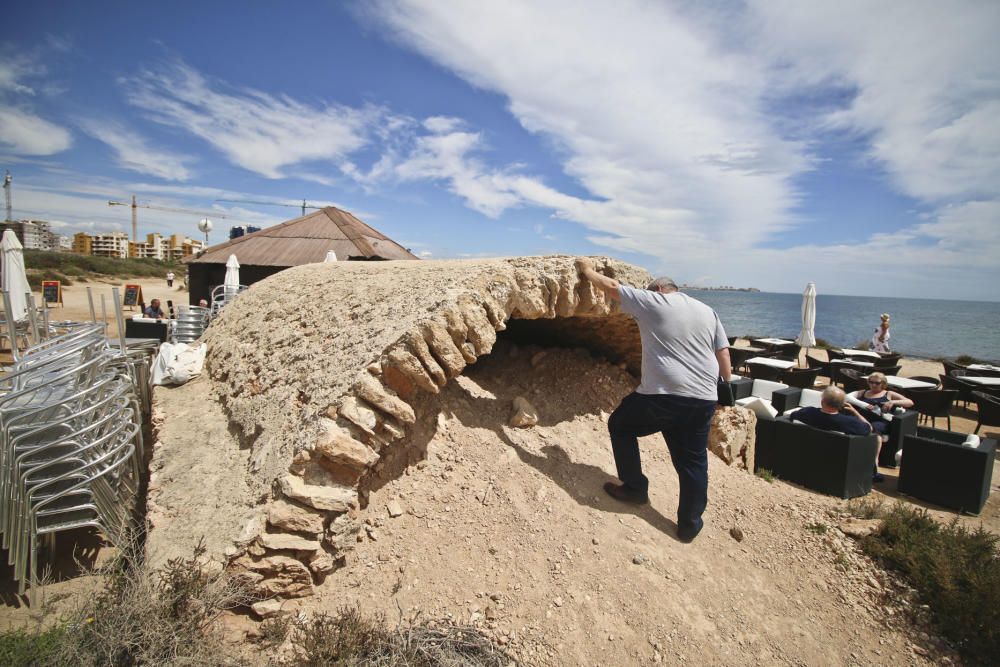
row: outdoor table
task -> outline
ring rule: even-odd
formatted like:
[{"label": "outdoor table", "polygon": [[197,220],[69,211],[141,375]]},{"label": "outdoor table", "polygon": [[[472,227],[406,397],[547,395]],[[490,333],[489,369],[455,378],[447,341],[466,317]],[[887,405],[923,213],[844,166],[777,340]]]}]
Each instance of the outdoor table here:
[{"label": "outdoor table", "polygon": [[832,364],[843,364],[860,367],[867,368],[873,368],[875,363],[869,362],[857,361],[849,359],[837,359],[830,362]]},{"label": "outdoor table", "polygon": [[795,362],[766,357],[755,357],[747,360],[745,363],[757,363],[786,370],[796,365]]},{"label": "outdoor table", "polygon": [[848,349],[840,349],[840,352],[848,356],[859,356],[868,357],[876,359],[880,359],[882,356],[875,352],[866,350]]},{"label": "outdoor table", "polygon": [[990,386],[1000,386],[1000,377],[976,376],[961,376],[961,380],[970,382],[981,385]]},{"label": "outdoor table", "polygon": [[[891,375],[886,377],[886,381],[889,386],[900,389],[934,389],[937,385],[919,380]],[[869,376],[865,376],[866,380]]]},{"label": "outdoor table", "polygon": [[125,334],[126,338],[155,338],[162,342],[166,340],[168,332],[168,327],[167,320],[156,321],[150,318],[135,318],[125,321]]},{"label": "outdoor table", "polygon": [[753,339],[752,342],[764,344],[765,346],[772,347],[781,347],[794,345],[795,341],[775,338],[764,338],[760,339]]},{"label": "outdoor table", "polygon": [[987,371],[1000,372],[1000,367],[989,364],[971,364],[967,366],[967,370],[980,371]]},{"label": "outdoor table", "polygon": [[738,350],[738,351],[754,353],[766,352],[767,348],[747,346],[749,347],[728,346],[728,349],[733,350]]}]

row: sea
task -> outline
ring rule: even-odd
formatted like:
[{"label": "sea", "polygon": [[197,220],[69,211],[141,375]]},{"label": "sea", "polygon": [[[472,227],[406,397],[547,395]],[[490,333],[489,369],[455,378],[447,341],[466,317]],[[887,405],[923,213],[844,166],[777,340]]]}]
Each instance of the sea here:
[{"label": "sea", "polygon": [[[891,314],[890,348],[907,356],[923,358],[954,358],[963,355],[994,363],[1000,362],[1000,302],[986,302],[951,300],[830,295],[817,294],[815,335],[836,347],[855,347],[868,341],[879,324],[881,312]],[[729,336],[796,338],[801,329],[802,294],[797,294],[720,290],[691,290],[687,294],[715,308]]]}]

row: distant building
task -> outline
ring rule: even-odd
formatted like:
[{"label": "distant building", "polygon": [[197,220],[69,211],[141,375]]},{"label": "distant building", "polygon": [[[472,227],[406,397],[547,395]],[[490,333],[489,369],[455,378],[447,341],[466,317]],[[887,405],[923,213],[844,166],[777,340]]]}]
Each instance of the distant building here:
[{"label": "distant building", "polygon": [[74,234],[72,242],[72,252],[85,255],[92,255],[92,237],[88,234],[80,232]]},{"label": "distant building", "polygon": [[9,229],[13,231],[24,248],[36,250],[60,250],[59,236],[52,232],[48,222],[36,220],[19,220],[21,221],[0,223],[0,229],[5,230]]},{"label": "distant building", "polygon": [[155,259],[160,260],[164,259],[164,240],[159,233],[148,234],[145,242],[129,242],[128,257]]},{"label": "distant building", "polygon": [[148,258],[164,261],[179,260],[202,251],[204,247],[204,242],[175,234],[166,239],[159,233],[148,234],[145,241],[131,242],[123,231],[105,234],[91,235],[84,233],[75,233],[71,246],[72,251],[79,254],[118,257]]},{"label": "distant building", "polygon": [[95,256],[114,257],[124,258],[128,257],[130,241],[127,234],[123,232],[110,232],[112,233],[96,234],[91,237],[91,254]]},{"label": "distant building", "polygon": [[231,226],[229,233],[229,238],[230,240],[241,237],[245,235],[261,231],[261,228],[253,225],[243,225],[239,226]]},{"label": "distant building", "polygon": [[179,260],[199,253],[204,249],[205,245],[203,241],[197,240],[177,234],[163,240],[165,246],[164,253],[164,259]]}]

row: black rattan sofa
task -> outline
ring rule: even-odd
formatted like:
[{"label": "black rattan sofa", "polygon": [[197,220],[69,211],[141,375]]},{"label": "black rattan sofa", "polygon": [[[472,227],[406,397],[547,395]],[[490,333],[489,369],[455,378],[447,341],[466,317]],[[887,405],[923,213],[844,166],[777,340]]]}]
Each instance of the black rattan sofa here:
[{"label": "black rattan sofa", "polygon": [[982,438],[977,448],[968,447],[962,444],[967,438],[966,434],[924,427],[918,427],[916,434],[903,437],[903,453],[898,485],[899,492],[925,501],[971,514],[979,514],[989,495],[997,442],[989,438]]}]

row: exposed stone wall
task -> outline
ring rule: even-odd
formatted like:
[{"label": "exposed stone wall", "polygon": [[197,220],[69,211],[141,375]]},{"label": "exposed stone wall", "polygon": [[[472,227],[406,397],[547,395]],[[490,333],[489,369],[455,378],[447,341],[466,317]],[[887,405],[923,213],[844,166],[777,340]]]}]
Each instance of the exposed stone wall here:
[{"label": "exposed stone wall", "polygon": [[[231,567],[245,576],[264,596],[309,596],[314,582],[333,570],[359,532],[354,513],[365,478],[379,473],[380,461],[394,448],[406,448],[408,434],[417,417],[413,407],[490,351],[509,320],[563,321],[548,332],[568,344],[589,346],[638,369],[641,348],[635,324],[588,282],[579,280],[571,256],[460,262],[392,262],[317,264],[290,269],[257,284],[226,309],[204,336],[209,345],[208,370],[222,388],[222,401],[251,453],[247,485],[259,497],[260,515],[247,525],[231,552]],[[601,257],[596,268],[630,285],[646,285],[648,273],[631,266]]]}]

